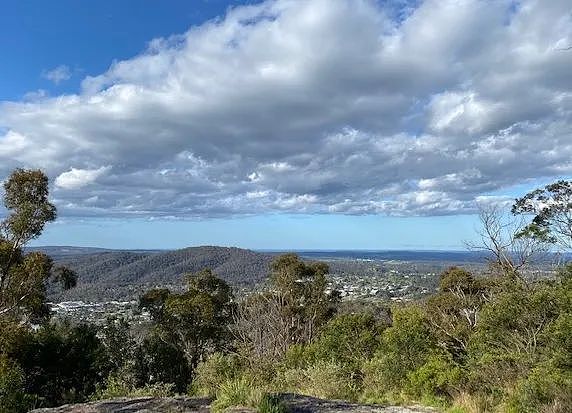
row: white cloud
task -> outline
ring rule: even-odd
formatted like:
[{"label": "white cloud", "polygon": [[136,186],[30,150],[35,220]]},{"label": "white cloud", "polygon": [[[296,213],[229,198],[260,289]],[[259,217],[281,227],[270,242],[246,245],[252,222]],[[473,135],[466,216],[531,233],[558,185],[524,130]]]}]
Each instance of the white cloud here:
[{"label": "white cloud", "polygon": [[[93,183],[110,169],[109,167],[101,167],[97,169],[77,169],[72,167],[69,171],[61,173],[55,180],[56,187],[68,190],[79,189]],[[97,196],[88,198],[87,202],[93,202],[97,200]]]},{"label": "white cloud", "polygon": [[60,65],[53,69],[42,72],[42,77],[52,82],[57,85],[63,81],[70,79],[72,74],[70,68],[65,65]]},{"label": "white cloud", "polygon": [[[430,215],[474,212],[479,198],[534,179],[553,179],[572,176],[572,52],[557,50],[564,44],[572,44],[572,19],[568,1],[513,0],[428,0],[411,3],[364,0],[276,0],[233,9],[225,16],[166,39],[156,39],[138,56],[112,64],[106,72],[84,79],[79,93],[0,104],[0,179],[16,166],[42,167],[56,179],[56,194],[62,215],[101,216],[214,216],[282,211],[357,214]],[[109,164],[113,169],[94,168]]]}]

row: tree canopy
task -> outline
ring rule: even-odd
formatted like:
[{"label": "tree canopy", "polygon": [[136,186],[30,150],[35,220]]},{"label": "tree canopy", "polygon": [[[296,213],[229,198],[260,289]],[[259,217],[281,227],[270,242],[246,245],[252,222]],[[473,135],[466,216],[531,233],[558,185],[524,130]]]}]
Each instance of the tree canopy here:
[{"label": "tree canopy", "polygon": [[8,211],[8,215],[0,224],[0,318],[35,319],[47,315],[47,309],[45,301],[46,285],[49,281],[60,281],[64,288],[75,287],[76,277],[74,272],[66,268],[54,269],[52,261],[47,255],[37,252],[24,253],[23,248],[29,241],[38,237],[42,232],[46,224],[56,219],[56,207],[48,200],[48,178],[41,170],[16,169],[4,183],[4,204]]}]

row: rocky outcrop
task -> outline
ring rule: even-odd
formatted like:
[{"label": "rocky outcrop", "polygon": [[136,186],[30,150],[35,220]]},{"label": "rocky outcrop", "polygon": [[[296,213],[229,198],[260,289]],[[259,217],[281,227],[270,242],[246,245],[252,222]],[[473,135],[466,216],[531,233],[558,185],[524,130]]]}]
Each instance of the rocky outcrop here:
[{"label": "rocky outcrop", "polygon": [[37,413],[134,413],[138,412],[143,413],[153,412],[186,413],[206,413],[210,412],[210,404],[211,400],[203,398],[179,397],[164,398],[142,397],[136,398],[120,398],[93,402],[81,404],[66,405],[55,408],[36,409],[31,412]]},{"label": "rocky outcrop", "polygon": [[[73,405],[66,405],[55,408],[50,408],[33,410],[32,413],[146,413],[150,412],[169,413],[205,413],[210,412],[210,400],[205,398],[178,397],[164,398],[140,397],[138,398],[120,398]],[[289,412],[294,413],[416,413],[436,413],[434,409],[418,406],[407,407],[395,406],[364,405],[332,400],[325,400],[312,397],[293,394],[283,394],[279,396]],[[236,407],[228,410],[233,413],[255,413],[254,409]]]}]

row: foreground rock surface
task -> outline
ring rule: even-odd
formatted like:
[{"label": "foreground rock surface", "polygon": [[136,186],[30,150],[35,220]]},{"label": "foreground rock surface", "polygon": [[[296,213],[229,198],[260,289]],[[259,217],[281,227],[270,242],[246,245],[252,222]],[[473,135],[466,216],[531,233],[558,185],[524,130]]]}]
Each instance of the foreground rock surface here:
[{"label": "foreground rock surface", "polygon": [[[162,398],[140,397],[142,398],[119,398],[82,404],[66,405],[55,408],[37,409],[31,413],[130,413],[144,412],[175,413],[203,413],[210,412],[210,399],[201,398],[180,397]],[[394,406],[387,407],[372,405],[363,405],[331,400],[325,400],[306,396],[291,394],[285,394],[280,397],[290,413],[309,413],[313,412],[326,413],[424,413],[437,412],[433,409],[419,406],[406,407]],[[244,413],[255,412],[254,409],[236,407],[228,411],[234,413]]]},{"label": "foreground rock surface", "polygon": [[31,411],[37,413],[110,413],[120,412],[124,413],[147,412],[158,412],[181,413],[185,412],[202,413],[206,413],[210,412],[210,404],[211,400],[204,398],[176,397],[163,398],[140,397],[136,398],[120,398],[93,402],[81,404],[66,405],[54,408],[38,409]]}]

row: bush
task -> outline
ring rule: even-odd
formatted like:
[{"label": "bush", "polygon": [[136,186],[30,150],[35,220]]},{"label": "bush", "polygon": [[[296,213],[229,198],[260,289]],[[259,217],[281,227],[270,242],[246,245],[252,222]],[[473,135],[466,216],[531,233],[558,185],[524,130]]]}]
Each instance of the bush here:
[{"label": "bush", "polygon": [[104,386],[98,389],[91,398],[93,400],[98,400],[115,398],[120,397],[141,397],[145,396],[152,397],[168,397],[174,395],[174,384],[159,383],[147,384],[142,387],[135,387],[127,381],[124,381],[119,375],[110,375],[106,381]]},{"label": "bush", "polygon": [[316,359],[328,361],[335,361],[339,363],[357,366],[365,359],[371,358],[378,347],[383,328],[372,315],[365,313],[357,314],[346,314],[335,317],[327,323],[319,337],[315,341],[311,343],[308,350]]},{"label": "bush", "polygon": [[237,357],[220,353],[214,353],[206,361],[199,363],[194,374],[196,374],[192,384],[190,393],[202,396],[215,397],[222,384],[235,378],[239,373],[240,368]]},{"label": "bush", "polygon": [[243,407],[256,407],[260,405],[264,396],[264,392],[256,387],[251,381],[243,377],[231,379],[223,383],[218,389],[216,399],[211,406],[213,412],[221,412],[230,407],[240,406]]},{"label": "bush", "polygon": [[464,374],[461,368],[448,357],[445,355],[435,355],[430,357],[424,365],[408,374],[408,379],[409,383],[407,389],[408,393],[414,397],[421,397],[428,398],[437,397],[447,404],[455,395],[459,393],[460,387]]},{"label": "bush", "polygon": [[320,398],[339,399],[347,399],[351,400],[356,399],[361,385],[361,378],[356,376],[350,369],[336,362],[320,360],[304,369],[291,369],[283,372],[282,380],[282,384],[286,390]]},{"label": "bush", "polygon": [[14,362],[5,357],[0,355],[0,413],[15,413],[28,411],[34,398],[24,393],[24,371]]},{"label": "bush", "polygon": [[539,412],[564,413],[572,411],[572,372],[545,368],[541,367],[533,370],[528,377],[519,381],[513,394],[509,397],[507,410],[512,413],[528,413]]},{"label": "bush", "polygon": [[388,401],[397,402],[402,401],[401,390],[400,386],[395,381],[395,379],[401,380],[401,375],[399,371],[394,371],[391,357],[386,354],[378,353],[375,357],[367,361],[362,365],[363,383],[363,392],[360,399],[365,402],[372,403],[386,404]]},{"label": "bush", "polygon": [[259,413],[286,413],[287,409],[281,401],[278,396],[269,394],[265,394],[262,398],[257,408]]},{"label": "bush", "polygon": [[23,370],[27,392],[37,396],[38,407],[48,407],[71,403],[83,402],[96,391],[96,387],[103,382],[109,371],[105,350],[97,336],[96,327],[84,325],[75,326],[52,324],[44,326],[34,333],[18,348],[14,350],[13,359],[17,361]]},{"label": "bush", "polygon": [[390,400],[398,402],[403,401],[403,390],[408,386],[408,374],[421,367],[428,361],[430,356],[437,353],[436,341],[428,325],[422,308],[415,306],[409,306],[393,311],[393,325],[383,332],[380,348],[372,359],[365,362],[362,367],[363,375],[363,386],[365,390],[363,397],[366,401],[383,402]]}]

